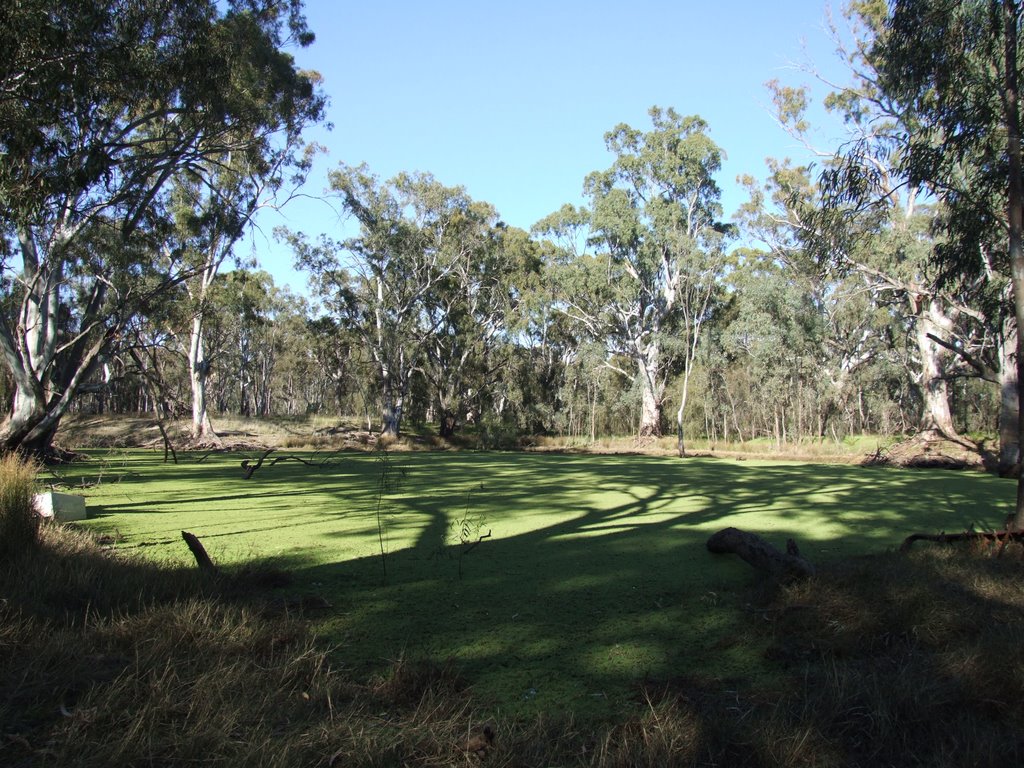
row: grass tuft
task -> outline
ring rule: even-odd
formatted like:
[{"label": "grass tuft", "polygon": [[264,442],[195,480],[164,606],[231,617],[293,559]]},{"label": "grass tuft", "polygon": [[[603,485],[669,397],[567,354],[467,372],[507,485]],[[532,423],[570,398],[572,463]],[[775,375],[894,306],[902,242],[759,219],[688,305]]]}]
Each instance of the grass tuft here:
[{"label": "grass tuft", "polygon": [[[784,744],[778,732],[806,731],[816,757],[831,753],[835,758],[822,764],[844,765],[903,764],[946,765],[1018,765],[1024,753],[1024,739],[1011,724],[1024,719],[1024,580],[1024,567],[1019,557],[996,557],[970,550],[934,547],[908,557],[893,554],[842,562],[815,580],[784,588],[764,610],[772,638],[767,655],[789,672],[793,683],[785,704],[766,723],[773,743]],[[793,764],[791,755],[778,764]]]},{"label": "grass tuft", "polygon": [[448,696],[453,697],[463,692],[467,686],[457,670],[453,661],[449,660],[441,664],[422,659],[410,660],[403,655],[392,662],[384,674],[378,677],[372,688],[374,696],[390,704],[407,705],[416,705],[426,699]]},{"label": "grass tuft", "polygon": [[18,454],[11,452],[0,458],[0,558],[9,558],[18,557],[34,546],[39,526],[39,519],[35,506],[34,497],[38,467],[33,461],[22,459]]}]

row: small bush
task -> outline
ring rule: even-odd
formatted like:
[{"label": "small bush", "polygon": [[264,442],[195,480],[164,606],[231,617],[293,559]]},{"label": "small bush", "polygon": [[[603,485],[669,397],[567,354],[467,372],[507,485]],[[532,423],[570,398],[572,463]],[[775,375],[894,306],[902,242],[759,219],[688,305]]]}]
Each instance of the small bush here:
[{"label": "small bush", "polygon": [[0,459],[0,557],[5,558],[14,557],[33,545],[36,541],[39,520],[34,504],[35,480],[38,467],[34,462],[24,460],[16,454],[10,453]]}]

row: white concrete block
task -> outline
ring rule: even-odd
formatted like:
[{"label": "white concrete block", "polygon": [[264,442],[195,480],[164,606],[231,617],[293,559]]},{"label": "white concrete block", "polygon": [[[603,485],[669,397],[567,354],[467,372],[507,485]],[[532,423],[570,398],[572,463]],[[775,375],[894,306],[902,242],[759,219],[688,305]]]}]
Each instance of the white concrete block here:
[{"label": "white concrete block", "polygon": [[36,508],[41,517],[54,519],[59,522],[66,522],[83,520],[87,518],[85,499],[81,496],[52,492],[47,492],[35,495]]}]

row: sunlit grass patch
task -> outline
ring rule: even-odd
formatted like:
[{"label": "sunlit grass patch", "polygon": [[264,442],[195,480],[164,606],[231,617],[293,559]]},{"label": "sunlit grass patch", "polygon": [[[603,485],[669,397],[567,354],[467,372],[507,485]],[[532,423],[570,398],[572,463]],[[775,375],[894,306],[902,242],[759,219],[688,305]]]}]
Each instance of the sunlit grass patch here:
[{"label": "sunlit grass patch", "polygon": [[[761,533],[780,545],[793,535],[812,561],[826,562],[894,547],[911,531],[996,524],[1012,499],[1011,483],[984,475],[880,470],[846,466],[661,457],[487,453],[401,453],[385,464],[373,453],[345,452],[320,467],[293,462],[265,466],[246,481],[238,455],[183,456],[180,465],[163,464],[161,452],[129,453],[125,472],[88,489],[92,531],[120,534],[119,546],[187,567],[190,557],[179,536],[182,529],[198,534],[216,561],[237,564],[258,555],[278,557],[304,586],[323,595],[334,607],[322,620],[321,631],[339,645],[345,663],[370,673],[401,654],[463,663],[478,695],[513,713],[536,705],[521,691],[523,677],[578,694],[570,706],[595,713],[612,711],[629,698],[633,680],[687,666],[725,676],[762,674],[756,653],[721,645],[736,632],[737,605],[732,595],[755,576],[742,561],[708,555],[703,544],[714,530],[731,525]],[[96,468],[85,463],[67,471],[86,477]],[[472,536],[458,523],[472,518]],[[594,666],[592,659],[615,659],[620,661]],[[381,494],[381,472],[391,477]],[[594,688],[606,698],[589,698]]]},{"label": "sunlit grass patch", "polygon": [[[49,526],[29,567],[3,569],[1,642],[12,651],[0,675],[0,713],[5,723],[0,759],[30,759],[42,747],[60,764],[183,764],[214,756],[224,764],[281,765],[340,764],[464,766],[482,758],[465,746],[494,725],[484,755],[491,765],[874,765],[914,756],[930,765],[991,764],[1020,757],[1022,745],[1006,735],[1019,720],[1024,619],[1020,547],[951,550],[923,544],[907,558],[891,552],[908,532],[1000,521],[1013,497],[1013,483],[979,475],[697,459],[470,453],[401,455],[391,467],[402,481],[381,486],[381,463],[370,454],[343,454],[329,467],[283,462],[244,480],[238,454],[164,464],[160,453],[132,452],[70,466],[62,476],[88,495],[93,519],[77,527],[104,538],[109,548]],[[794,535],[821,570],[816,578],[786,586],[771,585],[738,559],[707,554],[706,537],[727,524],[759,532],[777,544]],[[198,534],[224,571],[220,579],[200,574],[180,538],[181,528]],[[470,514],[492,535],[466,551],[458,523]],[[270,567],[252,561],[273,554]]]}]

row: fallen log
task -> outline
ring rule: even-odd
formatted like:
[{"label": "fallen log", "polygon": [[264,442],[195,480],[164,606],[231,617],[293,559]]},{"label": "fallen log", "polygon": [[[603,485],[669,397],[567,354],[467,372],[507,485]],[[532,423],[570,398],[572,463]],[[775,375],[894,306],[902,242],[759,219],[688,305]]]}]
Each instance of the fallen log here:
[{"label": "fallen log", "polygon": [[756,569],[778,578],[802,578],[814,575],[815,569],[813,565],[799,554],[799,550],[793,539],[787,539],[787,552],[782,552],[760,536],[732,527],[728,527],[713,534],[706,543],[707,550],[715,554],[735,554]]},{"label": "fallen log", "polygon": [[908,552],[915,541],[928,541],[936,543],[952,543],[962,541],[977,541],[982,540],[1001,543],[1003,548],[1008,541],[1024,541],[1024,531],[1006,530],[1002,531],[967,531],[949,534],[944,533],[932,534],[917,533],[906,537],[899,548],[899,552]]},{"label": "fallen log", "polygon": [[182,530],[181,535],[189,548],[195,559],[198,567],[203,571],[213,574],[217,573],[216,567],[198,538],[194,534]]}]

